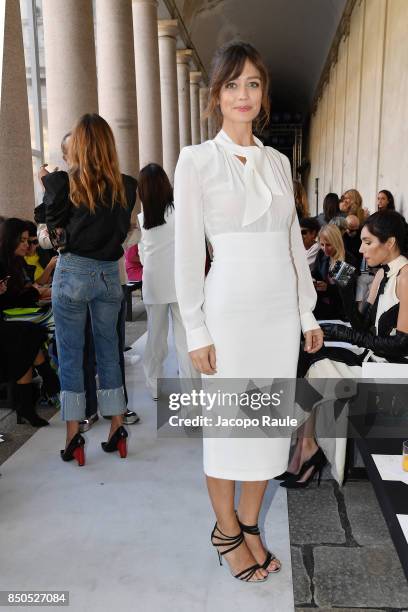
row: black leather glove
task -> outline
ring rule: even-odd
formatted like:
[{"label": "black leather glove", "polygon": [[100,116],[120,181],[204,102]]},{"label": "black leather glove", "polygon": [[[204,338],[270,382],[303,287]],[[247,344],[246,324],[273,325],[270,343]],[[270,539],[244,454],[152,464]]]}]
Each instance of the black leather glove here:
[{"label": "black leather glove", "polygon": [[408,356],[408,333],[397,331],[395,335],[383,337],[368,333],[358,331],[344,325],[332,324],[322,324],[321,327],[324,333],[324,340],[335,340],[349,343],[364,348],[370,349],[376,354],[386,357],[397,358]]},{"label": "black leather glove", "polygon": [[342,286],[336,283],[341,299],[345,315],[350,322],[353,329],[361,331],[366,331],[372,326],[372,305],[367,302],[363,305],[362,311],[360,311],[355,300],[356,286],[356,278],[352,277],[346,286]]}]

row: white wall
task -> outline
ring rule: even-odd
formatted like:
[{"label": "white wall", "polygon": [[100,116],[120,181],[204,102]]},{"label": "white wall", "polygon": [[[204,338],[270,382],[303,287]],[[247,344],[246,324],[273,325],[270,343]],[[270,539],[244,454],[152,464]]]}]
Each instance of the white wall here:
[{"label": "white wall", "polygon": [[351,17],[349,35],[342,39],[339,46],[337,61],[331,68],[330,77],[323,90],[311,120],[309,142],[309,155],[311,166],[308,188],[310,201],[315,202],[314,190],[315,178],[319,177],[319,209],[321,212],[324,196],[330,190],[340,194],[347,189],[356,188],[361,192],[365,206],[374,212],[376,206],[376,194],[379,189],[389,189],[394,195],[398,209],[408,216],[408,146],[408,38],[407,34],[408,0],[362,0],[357,2]]}]

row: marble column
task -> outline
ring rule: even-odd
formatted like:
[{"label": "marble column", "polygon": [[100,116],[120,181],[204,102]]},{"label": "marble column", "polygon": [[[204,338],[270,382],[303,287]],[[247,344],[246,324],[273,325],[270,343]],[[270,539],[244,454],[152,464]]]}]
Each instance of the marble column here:
[{"label": "marble column", "polygon": [[114,133],[119,159],[121,171],[136,177],[139,171],[136,90],[132,14],[132,0],[96,0],[97,63],[99,112],[110,125]]},{"label": "marble column", "polygon": [[133,0],[133,21],[136,81],[138,116],[139,146],[140,168],[151,162],[162,165],[163,161],[162,150],[162,133],[161,110],[159,57],[157,26],[157,0]]},{"label": "marble column", "polygon": [[191,71],[190,74],[190,92],[191,114],[191,125],[192,143],[193,145],[201,143],[200,115],[199,94],[200,82],[202,78],[202,73],[197,71]]},{"label": "marble column", "polygon": [[204,119],[203,117],[208,101],[208,95],[209,91],[207,87],[201,87],[199,91],[199,96],[200,118],[201,142],[207,141],[208,137],[208,118]]},{"label": "marble column", "polygon": [[13,0],[5,0],[0,8],[3,12],[0,18],[1,36],[3,43],[0,47],[4,51],[0,56],[0,192],[0,215],[32,219],[35,204],[34,196],[33,172],[27,90],[25,64],[20,7],[20,3]]},{"label": "marble column", "polygon": [[60,166],[62,162],[60,143],[63,136],[83,114],[98,112],[97,80],[92,0],[81,0],[79,8],[77,0],[42,0],[43,14],[47,98],[49,162]]},{"label": "marble column", "polygon": [[176,41],[178,28],[176,20],[162,20],[158,22],[159,48],[160,72],[161,104],[162,128],[163,150],[163,166],[171,182],[173,182],[174,172],[180,149],[178,105],[177,70],[176,55]]},{"label": "marble column", "polygon": [[191,122],[190,99],[189,65],[192,55],[192,50],[189,49],[177,50],[177,73],[178,93],[179,115],[180,149],[184,147],[192,144],[191,135]]}]

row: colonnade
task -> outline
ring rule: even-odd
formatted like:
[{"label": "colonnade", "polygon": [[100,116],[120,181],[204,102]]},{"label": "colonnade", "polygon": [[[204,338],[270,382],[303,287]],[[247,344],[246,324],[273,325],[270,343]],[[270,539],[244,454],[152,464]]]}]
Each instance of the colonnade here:
[{"label": "colonnade", "polygon": [[[208,88],[196,63],[192,49],[181,48],[177,20],[158,20],[158,0],[94,0],[81,0],[80,11],[77,0],[42,0],[43,14],[48,126],[47,131],[48,153],[46,161],[52,165],[61,166],[60,142],[65,133],[69,131],[77,118],[87,112],[99,112],[110,124],[114,132],[122,171],[136,176],[139,168],[150,162],[161,163],[172,181],[180,149],[191,144],[197,144],[215,135],[214,125],[203,117],[208,97]],[[0,214],[17,214],[31,218],[34,202],[26,80],[19,3],[12,0],[5,0],[4,45],[2,68],[3,85],[0,112],[0,190],[3,195],[8,184],[7,199],[0,199]],[[17,167],[20,179],[16,191]],[[11,160],[7,167],[5,159]]]}]

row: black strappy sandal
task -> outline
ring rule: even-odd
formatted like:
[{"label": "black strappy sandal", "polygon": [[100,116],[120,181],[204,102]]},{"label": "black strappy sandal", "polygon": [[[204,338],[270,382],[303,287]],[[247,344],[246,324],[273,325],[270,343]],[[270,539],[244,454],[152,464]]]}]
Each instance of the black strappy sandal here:
[{"label": "black strappy sandal", "polygon": [[[267,550],[266,558],[263,564],[259,566],[267,571],[272,574],[277,573],[281,570],[281,562],[274,554]],[[241,522],[237,516],[238,522],[243,533],[246,533],[252,535],[260,536],[260,532],[259,528],[257,524],[252,526],[245,525]],[[269,570],[267,569],[270,563],[275,560],[280,564],[275,570]]]},{"label": "black strappy sandal", "polygon": [[[242,531],[236,536],[227,536],[219,529],[216,523],[211,534],[211,543],[217,550],[220,566],[222,565],[222,556],[232,551],[240,546],[244,541],[244,535]],[[264,582],[269,577],[267,576],[261,579],[251,580],[257,570],[263,568],[257,563],[235,574],[232,574],[234,578],[247,582]],[[218,547],[228,547],[226,550],[220,551]],[[213,542],[215,537],[219,542]],[[216,535],[217,530],[220,535]]]}]

